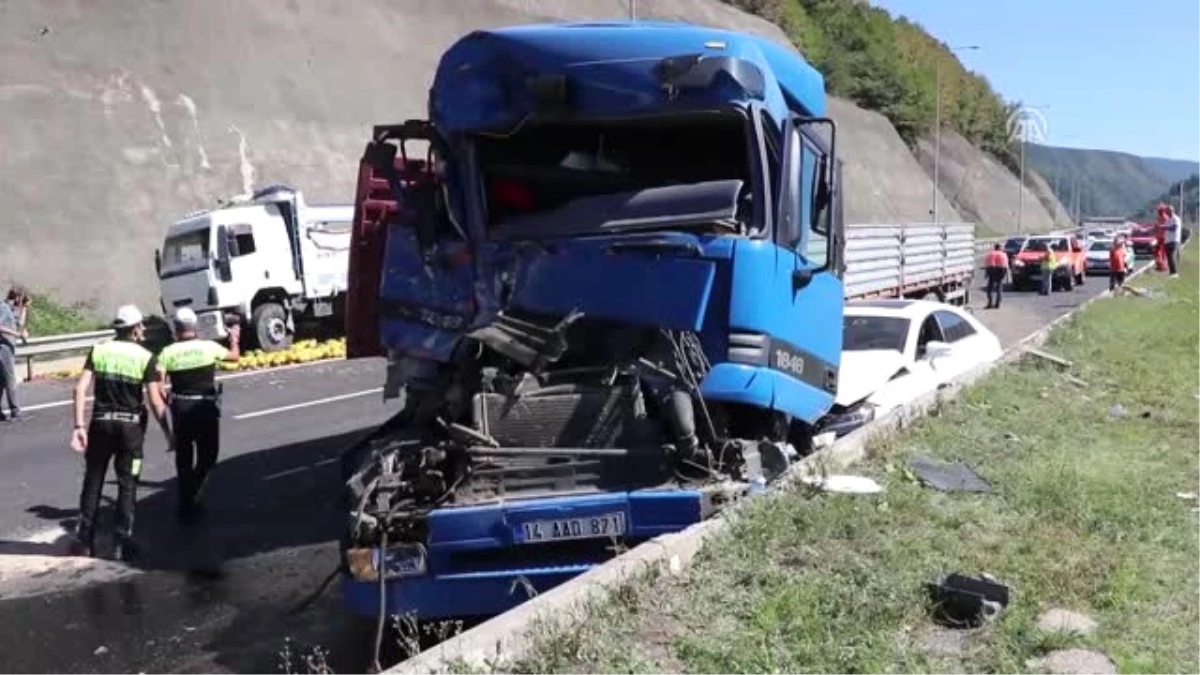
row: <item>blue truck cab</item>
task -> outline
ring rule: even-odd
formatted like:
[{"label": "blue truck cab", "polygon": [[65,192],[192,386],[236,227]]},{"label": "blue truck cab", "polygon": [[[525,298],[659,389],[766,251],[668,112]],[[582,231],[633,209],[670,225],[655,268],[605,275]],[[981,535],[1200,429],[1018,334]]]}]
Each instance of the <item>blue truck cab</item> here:
[{"label": "blue truck cab", "polygon": [[798,54],[759,37],[684,24],[632,22],[536,25],[472,32],[443,53],[429,96],[429,119],[375,127],[360,164],[347,301],[347,347],[350,358],[386,356],[385,396],[403,399],[402,412],[345,454],[347,528],[343,543],[342,593],[355,612],[439,619],[497,614],[610,558],[622,549],[703,520],[746,493],[779,477],[810,445],[812,428],[834,401],[842,340],[841,209],[835,126],[825,115],[824,78]]}]

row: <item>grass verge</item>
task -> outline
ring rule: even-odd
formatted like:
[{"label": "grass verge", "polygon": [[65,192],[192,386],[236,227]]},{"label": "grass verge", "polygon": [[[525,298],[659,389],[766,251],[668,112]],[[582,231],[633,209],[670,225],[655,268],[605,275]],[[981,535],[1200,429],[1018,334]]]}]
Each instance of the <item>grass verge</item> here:
[{"label": "grass verge", "polygon": [[44,295],[34,293],[29,311],[28,328],[32,337],[40,337],[100,330],[106,327],[92,315],[88,308],[82,305],[70,306],[63,305]]},{"label": "grass verge", "polygon": [[[1107,652],[1121,672],[1198,672],[1200,553],[1195,500],[1176,495],[1197,492],[1200,372],[1197,258],[1192,247],[1177,280],[1151,274],[1135,283],[1167,293],[1165,298],[1120,297],[1097,303],[1053,333],[1046,349],[1072,361],[1074,382],[1053,367],[1030,358],[1001,369],[931,417],[874,448],[855,472],[873,477],[886,487],[879,496],[819,495],[798,488],[749,503],[726,534],[708,544],[686,577],[646,579],[589,608],[586,622],[570,630],[542,625],[537,648],[521,662],[504,664],[503,670],[522,672],[1027,672],[1029,659],[1062,647],[1092,648]],[[951,571],[992,574],[1013,587],[1013,601],[994,625],[970,631],[952,631],[933,624],[921,586]],[[967,462],[993,486],[987,494],[939,493],[917,484],[904,464],[916,455]],[[1099,624],[1092,635],[1046,634],[1035,627],[1037,615],[1053,606],[1085,613]]]}]

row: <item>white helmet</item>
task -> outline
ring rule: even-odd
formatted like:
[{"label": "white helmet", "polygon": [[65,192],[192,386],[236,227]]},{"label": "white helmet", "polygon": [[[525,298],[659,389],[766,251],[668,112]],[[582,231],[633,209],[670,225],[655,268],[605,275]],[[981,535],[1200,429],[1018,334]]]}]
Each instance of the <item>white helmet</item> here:
[{"label": "white helmet", "polygon": [[143,316],[137,307],[133,305],[125,305],[118,308],[112,326],[117,329],[131,328],[140,324],[143,322]]},{"label": "white helmet", "polygon": [[176,326],[182,328],[195,328],[198,324],[198,320],[197,316],[193,310],[187,307],[180,307],[175,313],[173,320]]}]

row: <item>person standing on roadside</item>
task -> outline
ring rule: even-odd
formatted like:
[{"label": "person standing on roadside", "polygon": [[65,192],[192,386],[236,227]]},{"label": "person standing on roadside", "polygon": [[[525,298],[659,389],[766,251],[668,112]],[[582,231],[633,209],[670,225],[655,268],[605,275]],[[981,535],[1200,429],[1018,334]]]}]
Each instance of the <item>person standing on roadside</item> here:
[{"label": "person standing on roadside", "polygon": [[240,325],[229,325],[229,349],[213,341],[197,338],[198,320],[194,311],[185,307],[177,310],[173,322],[177,341],[161,350],[157,366],[171,386],[168,405],[171,413],[179,494],[178,517],[181,522],[191,522],[203,511],[202,497],[209,474],[217,462],[219,451],[220,392],[215,381],[216,366],[221,361],[237,362],[239,358]]},{"label": "person standing on roadside", "polygon": [[1057,267],[1057,257],[1052,246],[1047,246],[1046,256],[1041,260],[1042,270],[1040,295],[1050,295],[1053,289],[1053,277]]},{"label": "person standing on roadside", "polygon": [[29,336],[26,326],[27,310],[29,303],[29,293],[21,286],[14,286],[8,293],[5,301],[0,302],[0,407],[7,398],[9,413],[6,417],[0,408],[0,421],[18,421],[21,414],[17,394],[18,381],[16,371],[16,359],[15,354],[17,342],[27,340]]},{"label": "person standing on roadside", "polygon": [[1164,249],[1164,255],[1169,273],[1171,277],[1178,277],[1178,249],[1181,235],[1182,225],[1181,219],[1174,211],[1170,205],[1162,204],[1159,209],[1159,223],[1162,234],[1161,243]]},{"label": "person standing on roadside", "polygon": [[[116,339],[95,345],[90,352],[74,390],[74,428],[71,444],[73,449],[84,454],[86,468],[80,498],[80,519],[75,540],[71,547],[72,555],[92,557],[94,553],[95,523],[108,465],[112,462],[118,485],[115,558],[129,562],[136,557],[133,535],[136,489],[141,470],[145,432],[147,398],[157,422],[169,437],[166,408],[153,355],[140,344],[144,336],[143,317],[134,305],[119,307],[113,326],[116,332]],[[94,383],[94,399],[90,422],[85,425],[85,400]]]},{"label": "person standing on roadside", "polygon": [[988,303],[986,309],[997,309],[1001,306],[1003,284],[1008,274],[1008,255],[1003,251],[1001,243],[996,243],[985,259],[985,270],[987,281],[987,293]]},{"label": "person standing on roadside", "polygon": [[1109,290],[1112,291],[1123,285],[1127,274],[1129,262],[1126,257],[1125,240],[1123,236],[1119,236],[1113,239],[1110,249],[1109,254],[1110,283]]}]

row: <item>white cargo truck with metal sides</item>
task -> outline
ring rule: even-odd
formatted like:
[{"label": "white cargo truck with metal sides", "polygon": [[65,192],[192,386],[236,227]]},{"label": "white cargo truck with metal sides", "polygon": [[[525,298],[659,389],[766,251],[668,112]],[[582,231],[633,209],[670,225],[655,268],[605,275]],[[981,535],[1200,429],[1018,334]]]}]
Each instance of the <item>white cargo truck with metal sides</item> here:
[{"label": "white cargo truck with metal sides", "polygon": [[340,325],[344,311],[353,205],[311,206],[305,203],[302,193],[285,185],[262,188],[250,197],[232,200],[216,209],[190,214],[170,226],[155,260],[163,311],[169,315],[180,307],[191,307],[199,317],[201,336],[216,340],[227,336],[226,315],[237,315],[244,324],[243,339],[271,352],[290,347],[297,319],[312,318]]},{"label": "white cargo truck with metal sides", "polygon": [[844,226],[842,242],[844,267],[843,281],[847,300],[878,298],[902,298],[935,300],[964,306],[969,300],[974,271],[978,264],[975,249],[975,225],[970,223],[940,223],[933,224],[848,224]]}]

